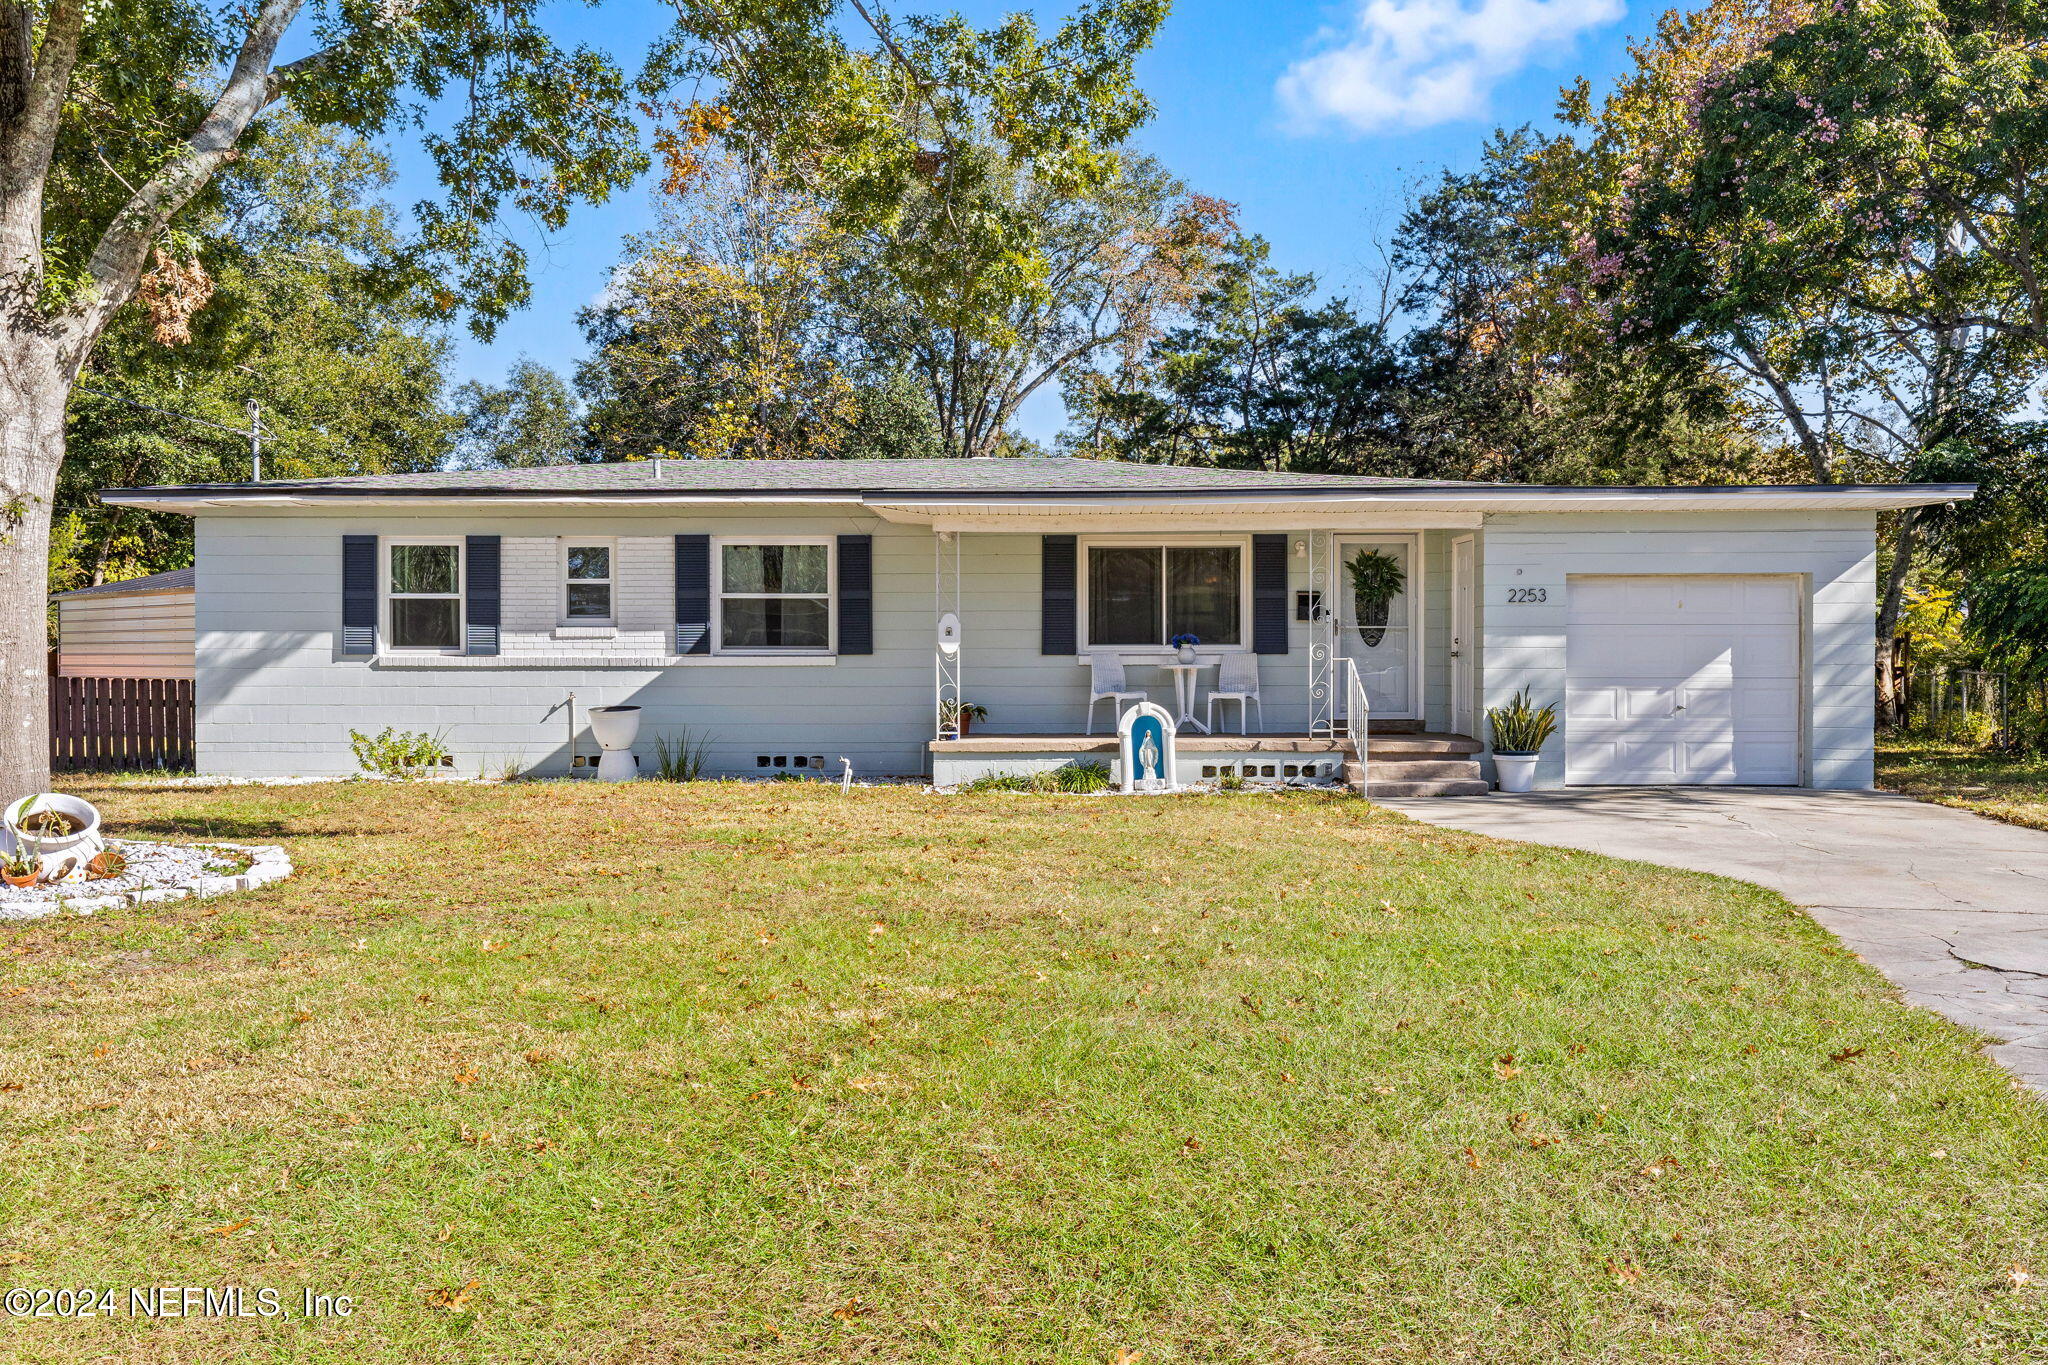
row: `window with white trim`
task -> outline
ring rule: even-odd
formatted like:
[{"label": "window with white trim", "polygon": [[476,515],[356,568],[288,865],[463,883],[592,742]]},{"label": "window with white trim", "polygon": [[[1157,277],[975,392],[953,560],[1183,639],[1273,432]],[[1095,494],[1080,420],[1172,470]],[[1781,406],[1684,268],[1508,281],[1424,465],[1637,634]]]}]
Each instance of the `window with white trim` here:
[{"label": "window with white trim", "polygon": [[719,653],[829,653],[833,647],[834,545],[830,539],[721,539],[716,542],[716,640]]},{"label": "window with white trim", "polygon": [[459,540],[394,539],[386,541],[384,570],[386,637],[392,649],[460,651],[463,645],[463,542]]},{"label": "window with white trim", "polygon": [[562,541],[561,561],[563,580],[562,621],[571,625],[609,625],[613,623],[616,546],[611,540]]},{"label": "window with white trim", "polygon": [[1196,544],[1091,543],[1085,546],[1086,647],[1166,647],[1176,636],[1194,635],[1203,646],[1241,647],[1245,638],[1245,609],[1248,597],[1244,584],[1245,548],[1241,542]]}]

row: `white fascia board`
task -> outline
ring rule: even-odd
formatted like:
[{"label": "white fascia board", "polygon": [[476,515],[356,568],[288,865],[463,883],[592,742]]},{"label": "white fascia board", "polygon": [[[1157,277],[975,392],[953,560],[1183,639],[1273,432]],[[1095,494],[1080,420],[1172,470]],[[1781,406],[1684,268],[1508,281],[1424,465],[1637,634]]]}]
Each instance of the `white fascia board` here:
[{"label": "white fascia board", "polygon": [[[1122,497],[1090,499],[1056,495],[979,500],[958,498],[873,498],[866,506],[888,521],[955,525],[1063,517],[1183,517],[1228,516],[1240,525],[1245,514],[1284,511],[1321,517],[1349,513],[1368,518],[1400,511],[1415,513],[1487,513],[1682,510],[1885,510],[1961,501],[1975,494],[1973,485],[1612,489],[1582,488],[1393,489],[1371,492],[1344,491],[1321,494],[1299,491],[1235,494],[1224,497]],[[1430,525],[1455,524],[1435,519]]]},{"label": "white fascia board", "polygon": [[100,496],[104,503],[191,515],[219,511],[258,512],[383,507],[444,512],[475,508],[546,510],[561,507],[620,509],[673,506],[760,506],[861,505],[859,493],[747,495],[717,493],[600,495],[591,494],[407,496],[384,493],[349,495],[240,494],[214,498],[140,494],[111,489]]}]

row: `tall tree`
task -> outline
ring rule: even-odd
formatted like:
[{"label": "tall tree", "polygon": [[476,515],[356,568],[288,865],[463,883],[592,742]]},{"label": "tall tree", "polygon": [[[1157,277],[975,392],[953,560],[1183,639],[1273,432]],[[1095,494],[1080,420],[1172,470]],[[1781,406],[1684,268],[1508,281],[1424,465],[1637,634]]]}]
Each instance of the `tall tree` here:
[{"label": "tall tree", "polygon": [[[1706,346],[1774,402],[1818,481],[1912,478],[1933,451],[1981,429],[1979,415],[2015,407],[2048,353],[2047,298],[2032,279],[2043,211],[2030,189],[2048,105],[2029,73],[2044,33],[2035,10],[1915,1],[1830,6],[1721,0],[1694,16],[1670,16],[1597,118],[1581,103],[1608,177],[1580,246],[1591,300],[1617,335],[1647,350],[1674,343]],[[1890,643],[1922,537],[1923,513],[1893,515],[1878,619],[1880,697],[1894,702]]]},{"label": "tall tree", "polygon": [[1031,395],[1076,369],[1111,357],[1128,364],[1198,295],[1235,227],[1231,205],[1191,191],[1149,157],[1123,151],[1103,151],[1103,179],[1084,188],[1043,176],[986,136],[955,148],[952,159],[971,165],[958,178],[990,189],[1011,219],[1030,225],[1043,257],[1025,270],[1012,260],[990,259],[945,293],[980,229],[973,217],[963,217],[943,175],[928,190],[911,197],[892,230],[876,237],[856,260],[850,295],[865,311],[862,325],[876,346],[905,359],[930,396],[946,451],[959,457],[994,454],[1020,407]]},{"label": "tall tree", "polygon": [[[174,225],[218,193],[217,180],[267,108],[283,101],[314,123],[367,135],[420,124],[444,193],[418,207],[419,232],[398,263],[445,282],[439,298],[483,333],[526,298],[521,251],[494,228],[503,209],[559,229],[576,201],[603,198],[645,166],[627,106],[630,87],[610,58],[587,47],[564,51],[540,25],[540,0],[449,0],[436,4],[205,3],[201,0],[0,0],[0,586],[0,781],[14,791],[48,780],[42,648],[46,562],[71,386],[117,312],[140,292],[174,333],[204,299]],[[683,140],[726,138],[767,149],[776,165],[799,165],[850,222],[885,223],[968,126],[995,128],[1005,152],[1050,182],[1080,188],[1102,176],[1100,147],[1120,140],[1150,109],[1130,83],[1130,64],[1163,17],[1165,0],[1099,0],[1046,38],[1026,15],[979,32],[958,18],[894,21],[858,0],[740,0],[716,7],[677,2],[675,26],[638,78],[638,94],[652,103],[683,82],[718,90],[718,105],[690,105],[678,122]],[[965,270],[997,254],[1028,273],[1042,257],[997,200],[961,185],[959,203],[992,205],[984,227],[965,236]],[[865,31],[873,51],[856,51],[846,35]],[[917,107],[922,138],[897,113]]]},{"label": "tall tree", "polygon": [[455,443],[456,460],[462,467],[474,469],[557,465],[593,457],[584,440],[580,408],[575,392],[557,371],[522,355],[510,368],[501,386],[470,380],[457,388],[452,399],[461,425]]},{"label": "tall tree", "polygon": [[256,403],[268,476],[398,472],[435,467],[448,452],[453,420],[444,405],[445,326],[424,281],[380,269],[397,240],[392,211],[379,195],[391,178],[385,159],[357,137],[311,126],[288,114],[272,119],[221,177],[219,205],[192,214],[184,233],[194,251],[186,270],[211,293],[179,344],[164,345],[147,310],[119,312],[80,376],[69,410],[68,454],[58,482],[51,560],[51,585],[65,589],[189,564],[191,519],[104,505],[95,496],[102,487],[250,478],[249,404]]}]

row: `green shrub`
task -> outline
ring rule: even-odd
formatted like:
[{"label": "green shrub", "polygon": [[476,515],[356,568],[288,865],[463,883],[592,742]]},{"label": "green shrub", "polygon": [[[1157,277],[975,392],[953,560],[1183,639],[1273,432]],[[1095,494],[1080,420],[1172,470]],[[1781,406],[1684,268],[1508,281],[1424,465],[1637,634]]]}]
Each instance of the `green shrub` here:
[{"label": "green shrub", "polygon": [[1219,776],[1217,783],[1219,790],[1227,792],[1236,792],[1246,790],[1247,782],[1240,772],[1228,772]]},{"label": "green shrub", "polygon": [[373,737],[351,729],[351,747],[358,764],[366,771],[386,777],[405,779],[420,777],[428,771],[453,766],[453,756],[445,742],[444,733],[408,732],[389,727]]},{"label": "green shrub", "polygon": [[1073,762],[1055,769],[1029,774],[987,774],[960,785],[957,790],[964,793],[1019,792],[1086,794],[1107,790],[1112,783],[1108,764],[1097,762]]},{"label": "green shrub", "polygon": [[1087,794],[1107,790],[1111,785],[1111,770],[1109,764],[1098,762],[1076,762],[1064,765],[1053,774],[1057,780],[1057,789],[1066,793]]},{"label": "green shrub", "polygon": [[686,728],[673,735],[662,735],[655,738],[656,758],[654,779],[671,782],[694,782],[699,780],[707,761],[710,745],[709,738],[696,736]]}]

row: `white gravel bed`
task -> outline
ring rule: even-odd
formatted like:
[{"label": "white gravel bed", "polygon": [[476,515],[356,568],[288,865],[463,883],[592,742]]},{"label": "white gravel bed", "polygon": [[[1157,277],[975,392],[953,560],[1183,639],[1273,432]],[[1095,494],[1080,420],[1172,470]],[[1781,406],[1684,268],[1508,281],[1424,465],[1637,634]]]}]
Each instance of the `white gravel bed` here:
[{"label": "white gravel bed", "polygon": [[[19,888],[0,884],[0,921],[36,919],[64,912],[87,913],[156,901],[206,897],[251,889],[289,876],[294,868],[282,847],[271,845],[210,844],[198,846],[109,839],[106,846],[123,854],[128,864],[120,877]],[[250,862],[246,870],[236,870],[245,857]]]}]

